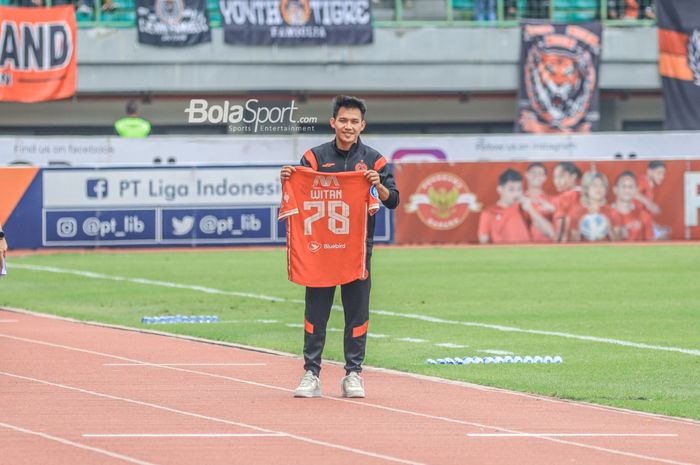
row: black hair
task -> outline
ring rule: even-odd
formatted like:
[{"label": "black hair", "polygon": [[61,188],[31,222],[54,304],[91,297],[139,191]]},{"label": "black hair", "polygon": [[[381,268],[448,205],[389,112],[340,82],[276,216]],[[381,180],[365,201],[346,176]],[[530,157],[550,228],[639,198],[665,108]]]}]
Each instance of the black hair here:
[{"label": "black hair", "polygon": [[365,102],[361,99],[351,96],[343,95],[339,95],[334,98],[333,103],[333,118],[336,118],[340,108],[356,108],[360,110],[363,121],[365,116],[366,110],[366,106]]},{"label": "black hair", "polygon": [[664,162],[659,160],[652,160],[654,161],[650,161],[648,165],[648,169],[652,170],[661,167],[666,168],[666,166]]},{"label": "black hair", "polygon": [[615,185],[617,185],[622,178],[626,177],[630,177],[634,179],[636,184],[637,178],[635,174],[631,171],[629,170],[625,170],[617,176],[615,181]]},{"label": "black hair", "polygon": [[513,169],[509,168],[502,172],[498,179],[498,185],[503,186],[509,182],[522,182],[523,178],[521,174]]},{"label": "black hair", "polygon": [[560,167],[565,171],[570,174],[575,175],[576,178],[579,179],[581,178],[582,174],[581,170],[573,163],[568,161],[565,161],[558,163],[557,167]]},{"label": "black hair", "polygon": [[130,115],[137,114],[139,110],[139,106],[136,100],[131,100],[126,104],[126,108],[125,110],[127,115]]},{"label": "black hair", "polygon": [[544,169],[546,175],[547,171],[547,169],[545,165],[543,163],[539,162],[534,162],[529,164],[526,171],[528,172],[532,169],[535,168],[539,168],[537,167]]}]

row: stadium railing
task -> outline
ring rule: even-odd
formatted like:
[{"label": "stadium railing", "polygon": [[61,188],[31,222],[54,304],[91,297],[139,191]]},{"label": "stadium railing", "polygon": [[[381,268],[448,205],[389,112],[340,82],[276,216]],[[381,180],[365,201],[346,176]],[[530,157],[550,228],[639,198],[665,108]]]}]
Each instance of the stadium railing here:
[{"label": "stadium railing", "polygon": [[[637,17],[624,19],[625,13],[624,0],[372,0],[374,27],[381,28],[427,27],[516,27],[519,21],[526,19],[547,19],[558,22],[570,22],[601,21],[610,26],[651,26],[655,24],[652,1],[641,6]],[[113,8],[108,11],[102,11],[103,0],[95,0],[95,9],[90,15],[77,11],[78,24],[80,28],[104,27],[109,28],[130,28],[135,26],[135,11],[134,0],[112,0]],[[207,0],[212,28],[221,27],[221,17],[218,0]],[[476,4],[480,2],[496,10],[486,13],[487,19],[478,19]],[[13,5],[13,0],[0,0],[0,5]],[[44,0],[47,6],[51,6],[52,0]]]}]

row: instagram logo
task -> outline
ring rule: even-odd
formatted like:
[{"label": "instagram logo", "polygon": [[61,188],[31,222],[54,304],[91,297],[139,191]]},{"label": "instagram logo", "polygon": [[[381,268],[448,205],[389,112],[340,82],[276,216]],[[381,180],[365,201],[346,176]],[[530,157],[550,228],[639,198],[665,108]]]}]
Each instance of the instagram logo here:
[{"label": "instagram logo", "polygon": [[59,237],[64,238],[71,238],[76,236],[77,232],[77,222],[75,218],[69,217],[62,217],[57,220],[57,233]]}]

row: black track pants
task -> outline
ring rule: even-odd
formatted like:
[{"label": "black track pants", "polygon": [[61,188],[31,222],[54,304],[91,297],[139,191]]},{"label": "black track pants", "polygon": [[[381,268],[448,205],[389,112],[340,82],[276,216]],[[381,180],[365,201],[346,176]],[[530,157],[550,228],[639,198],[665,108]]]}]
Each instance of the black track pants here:
[{"label": "black track pants", "polygon": [[[344,341],[345,368],[347,372],[361,372],[361,366],[364,361],[369,313],[369,304],[371,281],[371,276],[364,280],[357,280],[341,286],[341,295],[345,318]],[[310,370],[318,377],[321,367],[322,353],[324,348],[326,335],[326,328],[334,298],[336,286],[319,288],[307,287],[305,297],[304,365],[304,370]],[[367,266],[368,272],[370,267],[370,254],[367,258]]]}]

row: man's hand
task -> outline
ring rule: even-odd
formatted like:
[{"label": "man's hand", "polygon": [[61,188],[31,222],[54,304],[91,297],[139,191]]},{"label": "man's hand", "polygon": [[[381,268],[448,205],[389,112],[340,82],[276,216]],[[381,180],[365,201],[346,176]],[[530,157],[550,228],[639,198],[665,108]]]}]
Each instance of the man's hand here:
[{"label": "man's hand", "polygon": [[374,170],[368,170],[364,173],[365,177],[370,183],[371,184],[376,186],[379,187],[380,183],[380,177],[378,173]]},{"label": "man's hand", "polygon": [[283,182],[287,181],[296,170],[297,169],[293,166],[285,165],[287,166],[283,166],[280,172],[280,178],[282,182]]},{"label": "man's hand", "polygon": [[1,238],[3,239],[0,239],[0,269],[2,269],[5,263],[5,260],[7,248],[7,243],[5,238]]},{"label": "man's hand", "polygon": [[380,200],[385,201],[389,199],[390,195],[389,189],[382,185],[380,179],[380,175],[374,170],[367,170],[364,175],[368,182],[376,187]]}]

